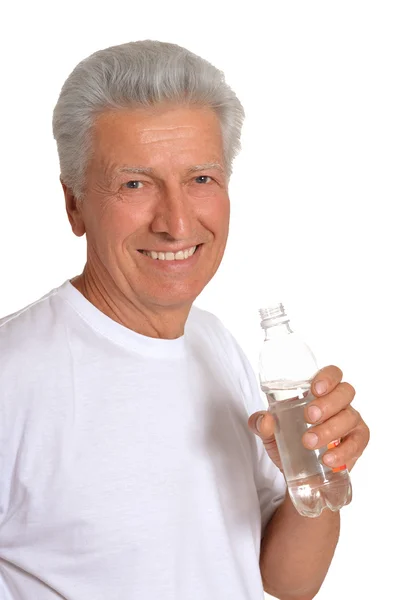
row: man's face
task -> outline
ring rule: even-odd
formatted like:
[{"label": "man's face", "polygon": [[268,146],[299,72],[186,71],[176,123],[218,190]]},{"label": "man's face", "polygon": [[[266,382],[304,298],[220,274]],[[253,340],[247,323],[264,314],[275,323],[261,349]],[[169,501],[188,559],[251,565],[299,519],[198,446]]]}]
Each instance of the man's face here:
[{"label": "man's face", "polygon": [[93,135],[93,155],[87,170],[85,198],[78,211],[87,237],[90,272],[100,279],[103,285],[116,286],[135,306],[176,308],[190,305],[215,273],[221,261],[227,240],[229,221],[229,203],[221,134],[218,118],[210,108],[160,105],[154,108],[106,112],[100,115],[95,123]]}]

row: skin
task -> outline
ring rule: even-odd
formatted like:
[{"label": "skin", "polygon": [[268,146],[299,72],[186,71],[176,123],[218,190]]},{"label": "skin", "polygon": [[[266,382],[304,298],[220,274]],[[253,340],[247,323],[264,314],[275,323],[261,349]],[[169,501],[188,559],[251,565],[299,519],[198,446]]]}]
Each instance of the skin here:
[{"label": "skin", "polygon": [[[113,320],[143,335],[171,339],[181,336],[192,303],[218,269],[225,249],[229,225],[229,197],[220,126],[215,114],[210,108],[164,105],[152,108],[105,112],[98,117],[94,127],[92,153],[86,174],[84,199],[80,203],[63,183],[67,212],[73,233],[87,236],[87,260],[83,273],[72,280],[72,284],[94,305]],[[328,570],[339,535],[339,513],[325,511],[316,519],[301,518],[287,496],[268,524],[261,546],[260,567],[265,591],[283,600],[309,600],[317,593]],[[342,372],[338,367],[330,366],[321,370],[312,381],[313,402],[305,409],[305,417],[313,426],[302,438],[307,448],[319,448],[341,437],[341,445],[323,455],[325,463],[331,456],[333,467],[346,464],[351,470],[369,441],[369,430],[360,415],[351,405],[355,395],[354,387],[342,380]],[[281,463],[274,436],[274,419],[266,410],[251,415],[247,426],[260,437],[272,461],[281,469]],[[175,251],[199,245],[199,249],[190,259],[174,262],[155,260],[143,254],[139,250]],[[125,167],[151,168],[147,173],[120,172]],[[217,163],[220,168],[214,166],[193,171],[194,166]],[[318,382],[325,382],[325,392],[318,391],[315,387]],[[316,444],[311,446],[309,434],[317,434]],[[318,408],[320,413],[315,420],[311,409]]]},{"label": "skin", "polygon": [[[172,339],[181,336],[192,303],[216,272],[224,253],[229,227],[229,201],[220,126],[215,113],[209,108],[161,106],[156,108],[107,112],[100,115],[95,124],[93,135],[93,155],[86,173],[86,192],[83,202],[77,202],[71,191],[63,184],[68,216],[74,233],[79,236],[87,234],[87,262],[83,273],[72,282],[94,305],[114,320],[144,335]],[[180,261],[159,261],[144,255],[139,250],[174,252],[197,245],[198,249],[191,259]],[[123,168],[136,166],[150,168],[151,174],[119,172]],[[219,164],[220,168],[213,167],[190,172],[196,165]]]},{"label": "skin", "polygon": [[[339,536],[340,522],[339,512],[334,513],[325,509],[318,518],[311,519],[302,517],[294,508],[287,493],[285,500],[276,511],[267,526],[262,541],[260,557],[260,566],[265,591],[281,600],[312,600],[320,589],[332,559]],[[341,437],[341,443],[334,450],[326,451],[322,460],[331,467],[346,465],[350,472],[369,442],[370,431],[358,411],[351,406],[355,393],[353,386],[346,382],[342,382],[343,372],[336,366],[329,366],[320,370],[313,379],[311,390],[315,398],[305,409],[305,420],[313,426],[303,435],[303,445],[310,449],[320,448]],[[265,449],[277,467],[281,469],[281,461],[274,436],[275,424],[273,417],[266,411],[260,411],[249,416],[248,424],[252,431],[262,439]],[[320,383],[324,384],[326,390],[322,392],[315,387]],[[316,441],[309,434],[317,435],[316,443],[308,443]],[[319,409],[320,413],[314,414],[314,408]]]}]

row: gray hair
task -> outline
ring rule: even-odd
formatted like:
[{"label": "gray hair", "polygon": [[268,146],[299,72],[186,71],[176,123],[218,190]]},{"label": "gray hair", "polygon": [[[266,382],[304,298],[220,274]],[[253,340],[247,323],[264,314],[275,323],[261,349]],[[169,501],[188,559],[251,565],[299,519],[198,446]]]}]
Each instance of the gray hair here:
[{"label": "gray hair", "polygon": [[53,113],[53,133],[57,144],[62,180],[67,187],[71,189],[78,200],[83,199],[85,174],[91,151],[91,130],[97,115],[106,110],[141,107],[147,107],[166,101],[175,103],[209,106],[217,113],[221,128],[227,177],[231,175],[233,160],[240,150],[240,138],[244,115],[243,107],[233,91],[225,82],[224,74],[206,60],[175,44],[150,40],[127,43],[98,51],[80,62],[65,81]]}]

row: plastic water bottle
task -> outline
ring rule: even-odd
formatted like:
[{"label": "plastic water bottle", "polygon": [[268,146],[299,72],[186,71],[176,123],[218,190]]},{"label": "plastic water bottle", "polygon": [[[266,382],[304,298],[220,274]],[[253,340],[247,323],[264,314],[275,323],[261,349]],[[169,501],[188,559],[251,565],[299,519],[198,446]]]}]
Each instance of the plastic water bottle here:
[{"label": "plastic water bottle", "polygon": [[291,329],[289,319],[282,303],[260,309],[261,325],[265,332],[265,339],[261,353],[259,366],[260,384],[267,397],[270,412],[274,416],[276,424],[275,436],[289,493],[293,504],[301,515],[308,517],[318,517],[326,507],[335,512],[351,501],[352,493],[350,478],[345,464],[338,468],[330,468],[321,461],[326,450],[338,445],[340,440],[335,441],[323,448],[311,450],[304,447],[301,436],[313,425],[307,423],[305,416],[305,407],[315,398],[310,389],[312,380],[318,370],[316,359],[307,344]]}]

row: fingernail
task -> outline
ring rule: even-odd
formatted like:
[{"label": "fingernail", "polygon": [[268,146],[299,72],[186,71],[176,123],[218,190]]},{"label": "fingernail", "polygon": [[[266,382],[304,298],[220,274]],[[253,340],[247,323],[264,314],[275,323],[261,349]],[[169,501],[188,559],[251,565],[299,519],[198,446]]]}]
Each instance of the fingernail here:
[{"label": "fingernail", "polygon": [[322,414],[321,410],[316,406],[313,405],[308,408],[308,414],[309,418],[312,422],[316,422],[321,418]]},{"label": "fingernail", "polygon": [[304,437],[304,442],[305,440],[306,445],[312,448],[316,445],[318,441],[318,437],[316,434],[312,433],[306,433]]},{"label": "fingernail", "polygon": [[255,425],[258,432],[260,433],[260,425],[262,418],[263,420],[264,415],[263,414],[259,416],[256,421],[256,425]]},{"label": "fingernail", "polygon": [[335,461],[335,455],[330,453],[328,454],[326,454],[323,458],[323,462],[324,462],[328,465],[332,465]]},{"label": "fingernail", "polygon": [[315,384],[315,390],[317,393],[318,394],[322,394],[326,392],[327,390],[327,383],[324,381],[320,381]]}]

